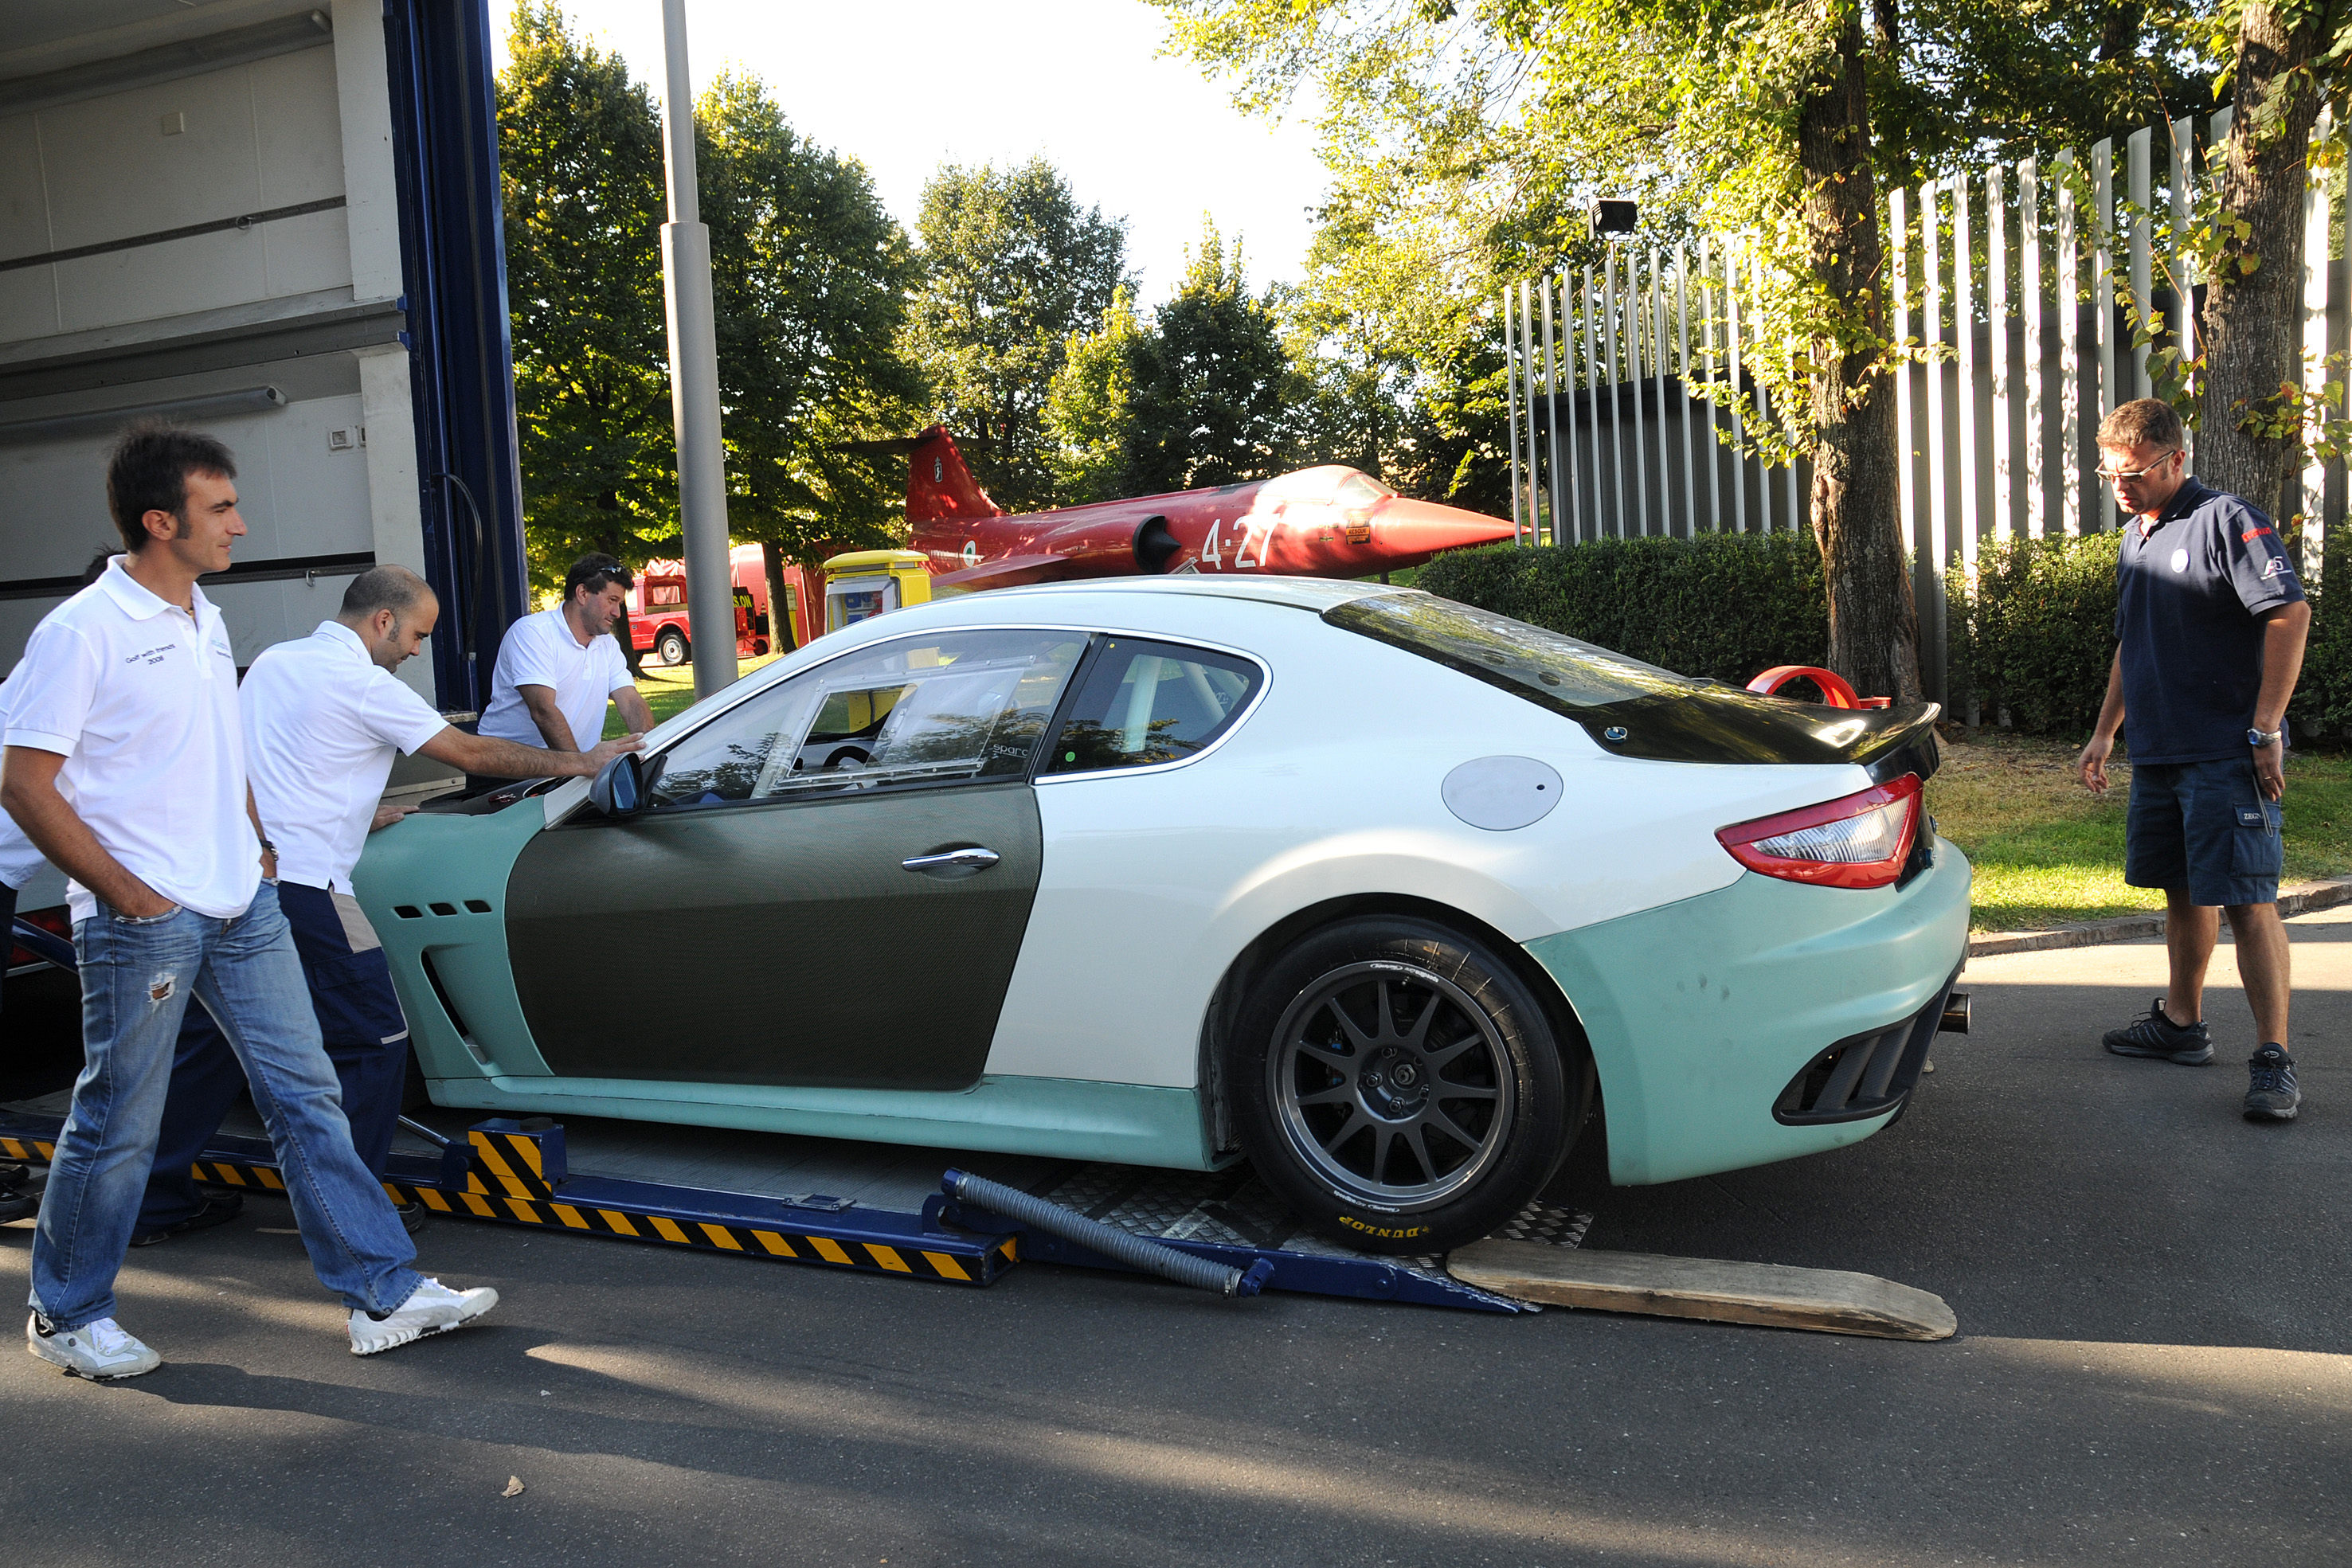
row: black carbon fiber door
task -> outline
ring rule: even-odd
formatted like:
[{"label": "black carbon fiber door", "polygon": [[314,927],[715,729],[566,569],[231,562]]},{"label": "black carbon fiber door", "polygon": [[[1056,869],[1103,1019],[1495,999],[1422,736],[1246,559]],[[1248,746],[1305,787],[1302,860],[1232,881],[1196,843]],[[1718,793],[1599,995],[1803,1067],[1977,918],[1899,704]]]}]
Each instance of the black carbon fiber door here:
[{"label": "black carbon fiber door", "polygon": [[837,794],[567,825],[538,835],[517,861],[506,898],[508,940],[520,1004],[541,1053],[557,1075],[745,1084],[940,1090],[966,1088],[981,1076],[1041,874],[1041,831],[1033,792],[1024,782]]}]

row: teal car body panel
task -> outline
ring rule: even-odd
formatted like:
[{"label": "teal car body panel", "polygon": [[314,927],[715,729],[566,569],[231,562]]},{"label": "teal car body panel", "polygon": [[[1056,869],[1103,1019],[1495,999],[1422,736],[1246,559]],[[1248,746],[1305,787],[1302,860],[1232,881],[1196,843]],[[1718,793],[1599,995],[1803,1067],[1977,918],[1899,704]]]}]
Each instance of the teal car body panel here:
[{"label": "teal car body panel", "polygon": [[561,1077],[519,1080],[478,1077],[433,1084],[436,1103],[459,1107],[615,1117],[804,1135],[1201,1170],[1232,1162],[1211,1150],[1199,1095],[1194,1090],[1030,1077],[988,1076],[970,1088],[950,1092],[683,1083]]},{"label": "teal car body panel", "polygon": [[1965,956],[1972,872],[1960,850],[1939,838],[1933,865],[1902,887],[1864,891],[1807,885],[1749,873],[1718,891],[1523,944],[1567,996],[1588,1036],[1601,1086],[1612,1181],[1620,1185],[1654,1184],[1759,1165],[1856,1143],[1883,1128],[1895,1113],[1826,1125],[1784,1125],[1772,1115],[1772,1103],[1810,1060],[1840,1040],[1893,1024],[1928,1005]]},{"label": "teal car body panel", "polygon": [[[531,1042],[512,980],[506,936],[506,892],[510,871],[522,850],[546,825],[544,808],[533,799],[486,816],[415,813],[372,836],[353,877],[353,893],[383,942],[424,1073],[436,1085],[494,1072],[514,1077],[544,1077],[550,1071]],[[447,997],[446,1004],[427,977],[427,965]]]}]

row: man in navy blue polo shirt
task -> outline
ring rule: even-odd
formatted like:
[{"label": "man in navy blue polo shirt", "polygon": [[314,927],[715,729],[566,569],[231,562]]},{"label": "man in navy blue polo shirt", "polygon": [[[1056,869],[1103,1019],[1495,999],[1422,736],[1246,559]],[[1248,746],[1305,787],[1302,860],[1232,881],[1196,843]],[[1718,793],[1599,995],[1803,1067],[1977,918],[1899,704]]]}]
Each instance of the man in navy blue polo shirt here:
[{"label": "man in navy blue polo shirt", "polygon": [[2204,977],[2218,936],[2217,910],[2226,908],[2257,1031],[2243,1112],[2250,1120],[2293,1120],[2301,1103],[2288,1040],[2290,946],[2274,902],[2281,867],[2284,717],[2300,670],[2311,612],[2286,549],[2261,511],[2187,475],[2182,422],[2167,402],[2148,398],[2122,404],[2102,422],[2096,435],[2105,476],[2126,518],[2118,567],[2117,647],[2102,710],[2078,765],[2084,784],[2096,793],[2107,788],[2105,762],[2122,727],[2132,762],[2125,881],[2167,893],[2168,990],[2140,1019],[2104,1036],[2105,1049],[2118,1054],[2201,1066],[2214,1057],[2201,1007]]}]

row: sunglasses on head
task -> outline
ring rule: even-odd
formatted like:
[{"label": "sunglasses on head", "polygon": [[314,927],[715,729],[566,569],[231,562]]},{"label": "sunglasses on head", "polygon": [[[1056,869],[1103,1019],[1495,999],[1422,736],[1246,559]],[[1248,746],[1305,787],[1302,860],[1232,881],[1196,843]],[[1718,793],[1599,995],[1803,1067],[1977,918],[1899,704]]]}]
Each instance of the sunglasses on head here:
[{"label": "sunglasses on head", "polygon": [[2105,482],[2115,483],[2127,482],[2141,478],[2162,467],[2173,456],[2179,455],[2179,449],[2170,449],[2147,465],[2135,469],[2118,469],[2102,465],[2095,470],[2096,476]]}]

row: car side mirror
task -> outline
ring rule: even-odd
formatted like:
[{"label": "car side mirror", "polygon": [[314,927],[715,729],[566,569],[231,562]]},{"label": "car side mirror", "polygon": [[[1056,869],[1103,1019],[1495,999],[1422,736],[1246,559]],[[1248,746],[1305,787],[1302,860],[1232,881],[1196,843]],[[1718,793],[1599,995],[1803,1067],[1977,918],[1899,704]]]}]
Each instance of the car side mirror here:
[{"label": "car side mirror", "polygon": [[643,762],[637,753],[623,753],[607,763],[590,784],[589,801],[608,817],[623,820],[639,813],[645,809],[646,791]]}]

